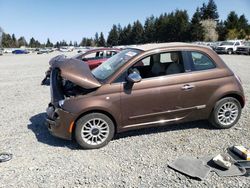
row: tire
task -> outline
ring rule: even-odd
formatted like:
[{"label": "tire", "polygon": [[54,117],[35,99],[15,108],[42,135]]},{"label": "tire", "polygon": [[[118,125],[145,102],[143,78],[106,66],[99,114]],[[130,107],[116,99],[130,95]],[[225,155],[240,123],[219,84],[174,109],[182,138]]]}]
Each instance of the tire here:
[{"label": "tire", "polygon": [[230,56],[233,52],[233,50],[232,49],[228,49],[228,53]]},{"label": "tire", "polygon": [[113,138],[115,131],[115,129],[113,121],[107,116],[101,113],[91,113],[86,115],[85,115],[79,119],[76,123],[75,133],[75,137],[77,142],[82,148],[87,149],[97,149],[102,147],[108,144],[111,139]]},{"label": "tire", "polygon": [[242,111],[241,105],[238,100],[232,97],[227,97],[218,101],[215,105],[214,109],[211,114],[209,120],[212,125],[217,128],[221,129],[225,129],[230,128],[235,125],[238,121],[241,115],[241,111]]}]

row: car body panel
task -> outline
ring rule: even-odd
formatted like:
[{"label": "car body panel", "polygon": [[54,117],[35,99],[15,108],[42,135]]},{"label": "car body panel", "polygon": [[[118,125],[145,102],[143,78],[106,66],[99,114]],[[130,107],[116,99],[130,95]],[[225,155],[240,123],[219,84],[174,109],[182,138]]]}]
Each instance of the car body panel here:
[{"label": "car body panel", "polygon": [[88,65],[84,62],[79,61],[81,60],[74,59],[70,58],[72,59],[66,59],[59,61],[54,60],[54,64],[53,62],[51,62],[52,66],[52,70],[53,68],[57,68],[60,69],[61,75],[63,78],[68,80],[82,87],[87,89],[96,88],[101,86],[100,82],[95,79],[93,75],[92,75]]}]

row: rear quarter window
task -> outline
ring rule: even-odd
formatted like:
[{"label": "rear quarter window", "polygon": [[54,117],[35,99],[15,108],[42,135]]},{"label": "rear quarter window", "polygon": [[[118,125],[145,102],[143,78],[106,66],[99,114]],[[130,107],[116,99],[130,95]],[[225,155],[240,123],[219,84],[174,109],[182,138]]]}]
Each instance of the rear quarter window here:
[{"label": "rear quarter window", "polygon": [[196,71],[207,70],[212,69],[216,67],[213,61],[206,55],[202,53],[198,52],[190,52],[191,54],[192,62],[192,66],[195,72]]}]

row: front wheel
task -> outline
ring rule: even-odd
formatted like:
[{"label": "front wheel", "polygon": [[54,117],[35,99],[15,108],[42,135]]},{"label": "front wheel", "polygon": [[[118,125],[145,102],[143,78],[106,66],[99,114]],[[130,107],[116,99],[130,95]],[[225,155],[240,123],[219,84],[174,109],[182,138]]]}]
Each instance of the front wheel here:
[{"label": "front wheel", "polygon": [[233,52],[233,50],[232,49],[228,49],[228,53],[230,56]]},{"label": "front wheel", "polygon": [[80,118],[76,123],[75,136],[76,140],[81,147],[85,149],[97,149],[102,147],[106,145],[113,138],[115,130],[113,121],[107,116],[103,114],[99,113],[90,113]]},{"label": "front wheel", "polygon": [[227,97],[222,99],[217,102],[213,111],[211,114],[210,118],[209,120],[214,127],[222,129],[226,129],[231,127],[235,125],[238,121],[240,117],[241,113],[242,110],[241,105],[237,99],[231,97]]}]

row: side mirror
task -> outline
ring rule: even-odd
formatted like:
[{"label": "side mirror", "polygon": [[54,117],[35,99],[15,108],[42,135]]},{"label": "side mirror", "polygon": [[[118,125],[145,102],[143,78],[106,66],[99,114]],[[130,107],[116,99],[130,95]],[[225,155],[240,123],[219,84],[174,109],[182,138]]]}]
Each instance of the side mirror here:
[{"label": "side mirror", "polygon": [[131,73],[127,76],[127,80],[132,83],[137,83],[141,81],[142,79],[139,73],[135,72],[132,73]]}]

